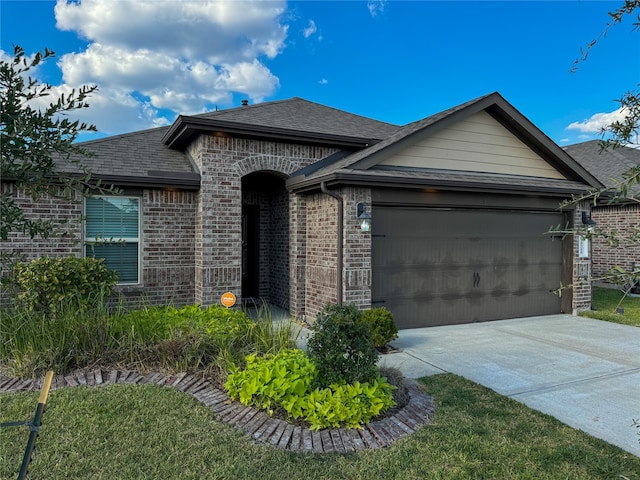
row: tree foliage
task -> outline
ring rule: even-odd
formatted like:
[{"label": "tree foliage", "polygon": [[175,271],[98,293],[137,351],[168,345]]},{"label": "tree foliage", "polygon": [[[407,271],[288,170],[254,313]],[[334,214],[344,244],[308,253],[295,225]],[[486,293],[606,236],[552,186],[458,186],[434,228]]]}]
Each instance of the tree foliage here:
[{"label": "tree foliage", "polygon": [[[77,194],[86,195],[100,183],[91,184],[91,173],[80,159],[90,154],[74,143],[81,132],[96,131],[96,126],[67,118],[72,111],[89,107],[86,98],[97,90],[97,86],[84,86],[56,96],[46,107],[38,108],[39,104],[47,101],[54,92],[51,86],[40,82],[30,76],[34,69],[55,56],[53,51],[46,49],[29,59],[21,46],[15,46],[13,60],[0,61],[0,120],[1,164],[0,175],[3,181],[13,183],[13,188],[4,188],[1,195],[0,214],[0,238],[5,241],[11,232],[20,232],[32,238],[39,236],[45,239],[56,232],[57,227],[49,220],[27,218],[15,196],[19,190],[35,201],[46,195],[56,198],[70,200]],[[58,168],[59,161],[73,166],[74,173],[63,172]]]},{"label": "tree foliage", "polygon": [[[624,116],[622,120],[616,121],[601,128],[600,133],[602,139],[600,143],[601,151],[620,148],[633,143],[639,143],[640,131],[640,83],[635,88],[627,91],[617,101]],[[605,188],[595,189],[580,196],[575,196],[569,201],[563,203],[561,207],[574,206],[586,201],[595,205],[640,203],[640,164],[626,171],[619,180]],[[625,0],[621,6],[615,10],[608,12],[610,19],[599,36],[580,49],[580,55],[574,62],[571,71],[575,71],[581,62],[586,61],[591,50],[597,43],[605,38],[609,30],[629,16],[635,15],[636,20],[633,24],[633,30],[640,30],[640,0]],[[640,242],[640,224],[624,232],[596,227],[592,229],[574,229],[563,233],[580,234],[588,238],[597,237],[604,239],[611,247],[636,248]],[[626,295],[634,285],[640,284],[640,269],[625,269],[617,264],[603,280],[621,285]]]}]

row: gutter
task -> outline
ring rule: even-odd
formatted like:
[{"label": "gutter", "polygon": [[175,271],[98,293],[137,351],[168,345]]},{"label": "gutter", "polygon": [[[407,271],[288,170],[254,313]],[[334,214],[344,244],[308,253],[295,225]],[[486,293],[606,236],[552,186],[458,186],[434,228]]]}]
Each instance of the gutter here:
[{"label": "gutter", "polygon": [[326,186],[325,182],[321,182],[320,187],[322,192],[334,198],[338,201],[337,252],[337,304],[342,307],[343,299],[343,277],[343,232],[344,210],[343,206],[344,202],[341,196],[329,190]]}]

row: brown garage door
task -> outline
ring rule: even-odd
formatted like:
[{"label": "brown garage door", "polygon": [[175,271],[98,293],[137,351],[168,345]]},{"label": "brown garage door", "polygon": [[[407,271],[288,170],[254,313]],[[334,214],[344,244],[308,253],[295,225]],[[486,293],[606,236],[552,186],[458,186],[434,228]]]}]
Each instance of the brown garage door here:
[{"label": "brown garage door", "polygon": [[373,207],[373,251],[372,306],[385,306],[392,312],[399,328],[407,328],[466,323],[529,316],[561,313],[560,298],[549,291],[560,286],[562,262],[562,242],[545,234],[549,227],[562,223],[562,215],[556,213],[389,207]]}]

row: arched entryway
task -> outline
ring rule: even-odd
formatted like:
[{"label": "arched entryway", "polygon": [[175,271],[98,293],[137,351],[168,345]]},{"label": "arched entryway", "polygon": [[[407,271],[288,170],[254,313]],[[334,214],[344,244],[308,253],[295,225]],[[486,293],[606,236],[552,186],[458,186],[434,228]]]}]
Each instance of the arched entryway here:
[{"label": "arched entryway", "polygon": [[289,310],[289,197],[282,174],[264,171],[247,174],[242,179],[242,297],[245,302],[265,302]]}]

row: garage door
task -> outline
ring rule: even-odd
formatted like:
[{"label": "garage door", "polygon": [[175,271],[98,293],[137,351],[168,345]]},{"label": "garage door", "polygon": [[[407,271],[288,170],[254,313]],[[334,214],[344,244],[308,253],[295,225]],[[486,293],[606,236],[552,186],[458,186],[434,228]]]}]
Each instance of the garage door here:
[{"label": "garage door", "polygon": [[550,292],[560,285],[562,265],[562,241],[545,234],[550,226],[562,223],[562,214],[542,212],[500,211],[391,207],[374,207],[372,237],[372,306],[385,306],[392,312],[399,328],[408,328],[476,322],[519,317],[561,313],[560,297]]}]

